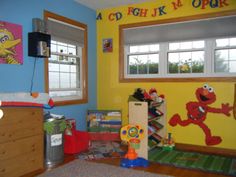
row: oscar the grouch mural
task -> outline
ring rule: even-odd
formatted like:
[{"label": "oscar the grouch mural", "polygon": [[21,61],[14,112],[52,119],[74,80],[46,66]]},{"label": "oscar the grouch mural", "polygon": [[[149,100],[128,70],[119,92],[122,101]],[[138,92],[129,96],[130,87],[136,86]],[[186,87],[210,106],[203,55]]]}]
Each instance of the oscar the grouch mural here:
[{"label": "oscar the grouch mural", "polygon": [[209,87],[206,83],[203,87],[199,88],[197,88],[195,93],[198,101],[193,102],[193,101],[189,102],[186,104],[187,114],[187,119],[183,120],[181,118],[179,114],[176,114],[171,117],[169,121],[169,124],[174,127],[178,124],[182,126],[188,126],[189,124],[193,124],[198,126],[202,129],[205,134],[205,141],[206,145],[215,145],[220,144],[222,140],[220,136],[212,136],[211,131],[208,127],[204,122],[206,120],[208,111],[209,112],[216,113],[221,113],[227,116],[230,116],[230,112],[234,108],[227,103],[221,105],[221,108],[215,108],[208,106],[211,104],[215,102],[216,100],[216,96],[212,87]]}]

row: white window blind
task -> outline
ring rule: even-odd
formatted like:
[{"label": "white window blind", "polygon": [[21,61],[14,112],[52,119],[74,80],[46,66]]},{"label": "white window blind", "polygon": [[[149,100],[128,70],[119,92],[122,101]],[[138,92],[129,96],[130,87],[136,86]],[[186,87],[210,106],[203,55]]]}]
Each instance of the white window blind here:
[{"label": "white window blind", "polygon": [[52,38],[52,39],[62,41],[66,43],[70,43],[72,42],[76,45],[84,46],[84,29],[64,22],[58,21],[55,19],[49,18],[47,22],[48,28],[48,32],[51,34]]},{"label": "white window blind", "polygon": [[232,36],[236,36],[236,16],[228,16],[224,17],[212,18],[202,20],[188,21],[176,23],[159,24],[150,26],[146,26],[131,28],[124,29],[124,45],[143,44],[152,43],[169,42],[178,41],[191,40],[211,38],[216,38]]}]

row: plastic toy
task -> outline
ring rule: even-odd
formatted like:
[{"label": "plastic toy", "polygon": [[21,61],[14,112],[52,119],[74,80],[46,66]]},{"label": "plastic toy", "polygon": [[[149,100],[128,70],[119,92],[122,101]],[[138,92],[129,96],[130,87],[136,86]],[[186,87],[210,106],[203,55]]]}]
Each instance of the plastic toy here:
[{"label": "plastic toy", "polygon": [[163,150],[168,150],[169,151],[174,149],[175,145],[175,143],[171,135],[171,133],[168,133],[168,136],[162,140],[162,146]]},{"label": "plastic toy", "polygon": [[127,152],[122,160],[120,165],[123,167],[129,168],[130,167],[138,167],[143,166],[141,167],[146,167],[148,166],[148,162],[146,159],[139,157],[138,156],[135,150],[140,148],[140,142],[144,137],[144,131],[141,127],[140,125],[131,125],[129,124],[121,128],[120,134],[121,140],[128,143],[128,152]]}]

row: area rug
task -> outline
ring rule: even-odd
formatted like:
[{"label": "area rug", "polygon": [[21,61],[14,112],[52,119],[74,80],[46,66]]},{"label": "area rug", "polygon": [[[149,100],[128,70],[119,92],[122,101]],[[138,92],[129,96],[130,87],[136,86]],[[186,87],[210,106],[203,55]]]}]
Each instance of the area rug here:
[{"label": "area rug", "polygon": [[125,153],[123,149],[120,147],[120,143],[111,141],[93,141],[91,144],[91,145],[88,150],[88,151],[81,153],[77,155],[77,158],[81,159],[90,160],[105,158],[118,158],[123,157]]},{"label": "area rug", "polygon": [[124,168],[116,166],[98,163],[78,159],[62,166],[46,172],[38,176],[39,177],[171,177],[169,176],[156,174],[132,169]]},{"label": "area rug", "polygon": [[204,171],[222,174],[232,176],[236,176],[236,158],[233,158],[221,156],[203,154],[203,153],[188,152],[176,150],[169,151],[161,149],[162,148],[156,148],[149,152],[149,157],[148,157],[150,161],[155,162],[162,164],[172,165],[177,167],[181,167],[191,169],[196,169]]}]

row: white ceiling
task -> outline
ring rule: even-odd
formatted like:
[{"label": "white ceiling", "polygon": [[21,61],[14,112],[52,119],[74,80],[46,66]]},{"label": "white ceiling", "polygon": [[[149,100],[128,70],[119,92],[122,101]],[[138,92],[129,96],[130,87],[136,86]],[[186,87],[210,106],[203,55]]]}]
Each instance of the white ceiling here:
[{"label": "white ceiling", "polygon": [[75,1],[88,7],[95,10],[100,9],[115,7],[121,6],[124,5],[135,4],[137,3],[148,2],[151,0],[75,0]]}]

